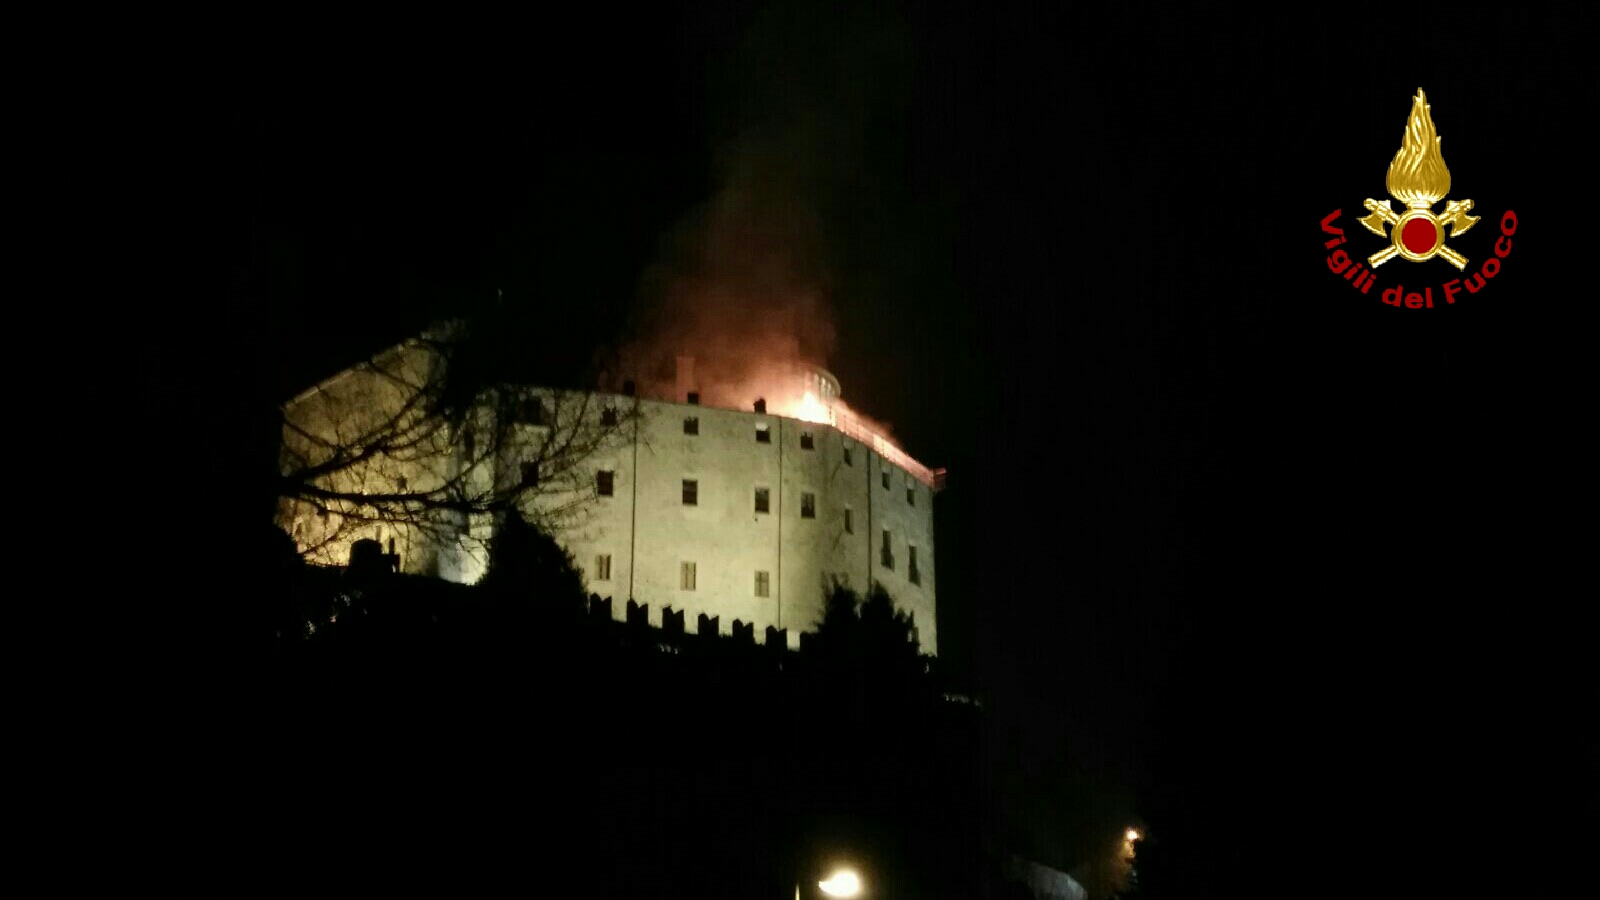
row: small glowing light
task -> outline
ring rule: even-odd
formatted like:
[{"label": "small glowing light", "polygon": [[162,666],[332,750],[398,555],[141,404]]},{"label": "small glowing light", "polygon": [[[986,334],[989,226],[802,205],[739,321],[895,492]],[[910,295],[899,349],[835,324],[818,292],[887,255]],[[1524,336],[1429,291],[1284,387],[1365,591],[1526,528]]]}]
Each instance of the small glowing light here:
[{"label": "small glowing light", "polygon": [[860,880],[855,872],[848,870],[839,870],[828,879],[817,884],[825,894],[834,897],[849,898],[858,896],[860,892]]},{"label": "small glowing light", "polygon": [[1137,842],[1140,838],[1140,834],[1137,829],[1129,828],[1124,835],[1127,842]]}]

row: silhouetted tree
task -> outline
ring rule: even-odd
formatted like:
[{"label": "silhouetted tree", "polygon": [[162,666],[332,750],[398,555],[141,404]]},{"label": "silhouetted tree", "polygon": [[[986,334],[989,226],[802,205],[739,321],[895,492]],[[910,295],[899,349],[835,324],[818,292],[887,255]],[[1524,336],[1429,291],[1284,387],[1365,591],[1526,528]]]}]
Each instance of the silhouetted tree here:
[{"label": "silhouetted tree", "polygon": [[1072,874],[1085,888],[1088,900],[1105,900],[1123,895],[1134,887],[1133,850],[1118,836],[1114,839],[1108,837],[1100,843],[1090,857],[1073,870]]},{"label": "silhouetted tree", "polygon": [[823,614],[813,635],[812,646],[817,656],[836,661],[842,661],[853,657],[859,629],[859,608],[861,601],[859,595],[836,580],[825,592]]},{"label": "silhouetted tree", "polygon": [[283,407],[278,518],[309,560],[340,565],[352,541],[377,538],[422,547],[458,547],[482,561],[496,520],[512,509],[552,534],[580,519],[598,488],[589,462],[594,454],[630,437],[637,404],[599,397],[595,392],[538,388],[518,382],[505,335],[478,336],[463,322],[449,322],[377,354],[306,391]]},{"label": "silhouetted tree", "polygon": [[860,607],[859,622],[864,646],[873,658],[890,665],[914,668],[919,658],[913,615],[896,608],[891,597],[881,583],[875,583]]},{"label": "silhouetted tree", "polygon": [[516,512],[507,513],[499,529],[489,544],[489,568],[479,587],[482,593],[496,603],[536,609],[551,616],[573,617],[583,612],[586,602],[582,577],[571,554],[551,536]]},{"label": "silhouetted tree", "polygon": [[1136,845],[1136,853],[1133,863],[1132,887],[1125,896],[1139,900],[1157,900],[1173,892],[1173,885],[1169,883],[1172,861],[1167,847],[1158,839],[1152,839],[1147,836]]},{"label": "silhouetted tree", "polygon": [[919,653],[911,615],[896,608],[892,598],[881,584],[875,584],[864,601],[854,590],[835,582],[825,595],[823,612],[813,639],[815,655],[829,665],[851,667],[867,677],[870,684],[880,687],[888,686],[891,681],[923,674],[926,670],[925,662]]}]

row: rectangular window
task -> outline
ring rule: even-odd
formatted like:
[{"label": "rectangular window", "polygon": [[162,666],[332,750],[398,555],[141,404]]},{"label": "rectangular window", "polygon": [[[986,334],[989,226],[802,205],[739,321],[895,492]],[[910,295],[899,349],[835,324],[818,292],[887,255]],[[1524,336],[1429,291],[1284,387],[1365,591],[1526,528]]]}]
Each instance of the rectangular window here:
[{"label": "rectangular window", "polygon": [[764,598],[770,596],[770,581],[769,572],[765,571],[757,571],[755,574],[755,596]]},{"label": "rectangular window", "polygon": [[755,495],[754,508],[756,513],[768,513],[770,510],[770,489],[762,487],[755,489]]},{"label": "rectangular window", "polygon": [[920,575],[918,565],[917,548],[914,544],[908,547],[908,577],[911,583],[916,584],[920,584]]},{"label": "rectangular window", "polygon": [[883,529],[882,534],[881,559],[881,564],[883,568],[893,570],[893,558],[891,546],[891,536],[888,529]]},{"label": "rectangular window", "polygon": [[680,566],[680,590],[691,591],[696,590],[696,563],[692,562],[682,562]]},{"label": "rectangular window", "polygon": [[756,431],[755,435],[757,443],[771,443],[771,434],[769,425],[762,424],[756,426]]},{"label": "rectangular window", "polygon": [[843,460],[846,466],[853,466],[853,449],[851,445],[847,443],[843,446]]},{"label": "rectangular window", "polygon": [[915,486],[909,483],[906,488],[906,498],[908,505],[915,506]]},{"label": "rectangular window", "polygon": [[400,491],[406,491],[408,488],[408,480],[406,476],[398,476],[396,480],[396,488]]},{"label": "rectangular window", "polygon": [[699,422],[698,417],[685,417],[683,421],[683,433],[687,435],[699,435]]},{"label": "rectangular window", "polygon": [[615,426],[618,422],[618,416],[616,410],[610,407],[607,407],[602,410],[601,419],[602,426]]},{"label": "rectangular window", "polygon": [[535,462],[521,462],[521,476],[523,486],[528,487],[538,486],[539,481],[539,475],[538,464]]},{"label": "rectangular window", "polygon": [[890,488],[890,477],[889,473],[886,469],[881,472],[881,479],[882,487],[886,490]]},{"label": "rectangular window", "polygon": [[800,445],[802,449],[810,450],[814,449],[814,439],[811,431],[802,431],[800,438]]},{"label": "rectangular window", "polygon": [[596,471],[596,488],[598,496],[613,496],[614,490],[614,472],[607,470]]},{"label": "rectangular window", "polygon": [[853,509],[847,506],[844,511],[844,529],[846,533],[853,534]]},{"label": "rectangular window", "polygon": [[815,495],[812,493],[802,493],[801,498],[801,518],[815,518]]},{"label": "rectangular window", "polygon": [[525,424],[540,425],[545,424],[545,412],[542,400],[536,397],[520,398],[517,404],[516,417],[519,421]]},{"label": "rectangular window", "polygon": [[697,505],[698,487],[698,483],[696,480],[684,479],[682,482],[682,503],[685,505]]},{"label": "rectangular window", "polygon": [[612,558],[610,554],[601,554],[596,557],[595,581],[609,581],[611,577],[611,562]]}]

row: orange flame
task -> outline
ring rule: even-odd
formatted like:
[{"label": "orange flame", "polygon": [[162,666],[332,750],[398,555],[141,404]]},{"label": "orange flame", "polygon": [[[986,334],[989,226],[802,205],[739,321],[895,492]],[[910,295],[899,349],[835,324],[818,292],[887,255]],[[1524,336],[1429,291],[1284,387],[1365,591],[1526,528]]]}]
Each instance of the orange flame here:
[{"label": "orange flame", "polygon": [[834,418],[831,409],[825,405],[810,391],[805,391],[797,407],[792,412],[793,417],[806,421],[825,424],[833,424]]}]

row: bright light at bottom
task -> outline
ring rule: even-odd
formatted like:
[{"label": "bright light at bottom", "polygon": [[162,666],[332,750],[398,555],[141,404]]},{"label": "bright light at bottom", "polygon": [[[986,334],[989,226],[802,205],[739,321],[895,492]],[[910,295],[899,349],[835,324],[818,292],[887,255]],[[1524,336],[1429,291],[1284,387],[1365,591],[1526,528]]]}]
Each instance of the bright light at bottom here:
[{"label": "bright light at bottom", "polygon": [[857,896],[860,891],[860,881],[855,872],[847,870],[836,871],[829,879],[818,883],[819,888],[828,895],[834,897],[848,898]]},{"label": "bright light at bottom", "polygon": [[1140,833],[1135,829],[1129,828],[1125,834],[1125,839],[1129,842],[1134,842],[1140,840]]}]

